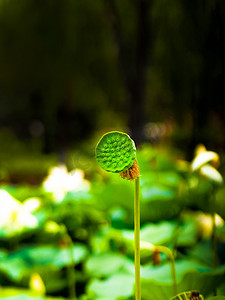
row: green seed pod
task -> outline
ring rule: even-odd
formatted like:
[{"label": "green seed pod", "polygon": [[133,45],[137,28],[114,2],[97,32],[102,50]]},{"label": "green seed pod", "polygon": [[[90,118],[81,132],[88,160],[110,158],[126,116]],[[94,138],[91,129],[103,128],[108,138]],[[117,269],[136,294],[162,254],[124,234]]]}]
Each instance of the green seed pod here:
[{"label": "green seed pod", "polygon": [[[136,150],[135,145],[133,141],[127,134],[117,131],[113,131],[106,134],[102,136],[96,147],[96,157],[97,161],[102,168],[106,171],[116,173],[123,172],[129,169],[133,165],[136,155]],[[105,154],[105,153],[107,153],[107,158]]]}]

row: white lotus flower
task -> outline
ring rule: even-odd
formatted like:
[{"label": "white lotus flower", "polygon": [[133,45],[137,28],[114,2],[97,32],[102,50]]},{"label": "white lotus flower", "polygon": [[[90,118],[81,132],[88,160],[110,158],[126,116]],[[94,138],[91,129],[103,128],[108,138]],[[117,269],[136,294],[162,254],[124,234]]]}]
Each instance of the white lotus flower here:
[{"label": "white lotus flower", "polygon": [[191,167],[192,171],[199,171],[201,175],[218,185],[224,184],[223,183],[223,178],[221,175],[216,169],[219,165],[220,161],[219,159],[219,155],[215,152],[206,150],[205,146],[201,144],[197,146],[195,153],[196,155],[191,164]]},{"label": "white lotus flower", "polygon": [[22,230],[26,227],[31,228],[35,228],[38,224],[37,218],[28,211],[27,210],[22,203],[21,203],[13,197],[6,191],[2,189],[0,191],[0,208],[1,206],[0,215],[0,228],[3,228],[7,230],[7,232],[18,232]]},{"label": "white lotus flower", "polygon": [[79,169],[75,169],[70,172],[69,173],[65,165],[59,165],[61,166],[51,168],[49,174],[45,180],[44,179],[43,185],[46,191],[48,192],[52,192],[54,196],[54,198],[57,202],[61,202],[68,191],[70,191],[89,190],[90,186],[90,183],[86,180],[84,178],[84,173],[83,171]]},{"label": "white lotus flower", "polygon": [[211,163],[214,167],[218,167],[219,165],[219,155],[215,152],[206,150],[205,146],[200,144],[199,146],[198,144],[196,151],[196,155],[192,162],[191,167],[193,171],[199,170],[200,168],[209,163]]},{"label": "white lotus flower", "polygon": [[31,213],[36,211],[41,205],[41,199],[37,198],[30,198],[26,199],[23,203],[23,205],[25,209],[26,210]]}]

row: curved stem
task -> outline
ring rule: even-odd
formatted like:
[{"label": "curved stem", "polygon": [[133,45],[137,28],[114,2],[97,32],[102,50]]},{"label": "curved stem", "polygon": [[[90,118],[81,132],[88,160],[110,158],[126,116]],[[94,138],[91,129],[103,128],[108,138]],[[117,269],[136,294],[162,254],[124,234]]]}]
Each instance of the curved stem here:
[{"label": "curved stem", "polygon": [[176,276],[175,263],[174,256],[171,250],[168,248],[164,246],[157,246],[158,250],[161,252],[165,253],[169,259],[171,263],[171,270],[173,282],[174,288],[174,295],[177,295],[177,287]]},{"label": "curved stem", "polygon": [[141,300],[141,293],[140,274],[140,179],[138,176],[135,182],[134,202],[134,234],[135,262],[135,292],[136,300]]}]

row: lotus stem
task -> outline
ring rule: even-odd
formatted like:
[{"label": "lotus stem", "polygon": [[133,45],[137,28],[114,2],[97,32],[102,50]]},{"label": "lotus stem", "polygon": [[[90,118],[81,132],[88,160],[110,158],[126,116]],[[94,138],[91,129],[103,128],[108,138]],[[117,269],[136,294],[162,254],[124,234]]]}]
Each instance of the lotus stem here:
[{"label": "lotus stem", "polygon": [[173,283],[174,295],[177,295],[177,287],[176,276],[175,261],[174,256],[171,250],[168,248],[164,246],[157,246],[157,247],[159,251],[164,253],[166,254],[168,258],[171,263],[171,271]]},{"label": "lotus stem", "polygon": [[134,201],[134,236],[135,256],[135,292],[136,300],[141,300],[141,292],[140,273],[140,180],[139,176],[138,176],[135,181]]}]

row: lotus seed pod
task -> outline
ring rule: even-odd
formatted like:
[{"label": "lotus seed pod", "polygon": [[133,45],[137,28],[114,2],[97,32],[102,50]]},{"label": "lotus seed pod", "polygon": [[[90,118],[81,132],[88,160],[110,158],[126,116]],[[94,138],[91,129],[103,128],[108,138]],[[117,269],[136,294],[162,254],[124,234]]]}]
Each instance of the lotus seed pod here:
[{"label": "lotus seed pod", "polygon": [[[127,134],[117,131],[113,131],[106,134],[102,136],[102,137],[98,143],[96,149],[96,157],[97,161],[101,167],[105,170],[109,172],[118,173],[123,172],[129,169],[134,163],[136,155],[136,150],[135,145],[133,141]],[[107,157],[106,155],[107,152]]]}]

